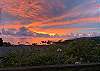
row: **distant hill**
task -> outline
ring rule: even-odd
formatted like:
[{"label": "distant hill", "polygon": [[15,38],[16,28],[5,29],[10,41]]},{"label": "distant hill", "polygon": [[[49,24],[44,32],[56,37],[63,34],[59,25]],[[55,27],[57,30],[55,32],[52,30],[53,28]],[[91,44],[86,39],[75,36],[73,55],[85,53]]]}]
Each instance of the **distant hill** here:
[{"label": "distant hill", "polygon": [[58,42],[60,41],[56,42],[54,43],[58,46],[69,47],[94,47],[98,45],[100,45],[100,37],[80,37],[82,38],[78,38],[67,40],[62,41]]},{"label": "distant hill", "polygon": [[92,40],[98,42],[100,42],[100,37],[82,37],[80,38],[76,38],[68,40],[62,41],[64,42],[75,41],[76,40],[77,41],[82,40],[86,40],[91,41]]}]

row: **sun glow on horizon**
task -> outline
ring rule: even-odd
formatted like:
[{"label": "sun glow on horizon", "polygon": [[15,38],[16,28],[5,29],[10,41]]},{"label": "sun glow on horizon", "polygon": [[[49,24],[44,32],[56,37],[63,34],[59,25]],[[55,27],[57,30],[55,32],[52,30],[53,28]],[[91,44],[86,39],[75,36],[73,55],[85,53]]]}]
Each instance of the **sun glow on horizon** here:
[{"label": "sun glow on horizon", "polygon": [[[84,33],[89,32],[93,32],[95,31],[96,33],[100,32],[99,29],[100,31],[100,0],[33,0],[29,1],[25,0],[0,0],[0,6],[2,11],[0,13],[0,34],[2,31],[4,35],[10,35],[14,37],[29,37],[38,38],[36,37],[43,38],[48,38],[52,39],[56,38],[60,39],[61,37],[65,39],[67,36],[67,34],[78,32],[80,32],[80,33],[84,31]],[[3,26],[5,30],[1,30],[3,29]]]}]

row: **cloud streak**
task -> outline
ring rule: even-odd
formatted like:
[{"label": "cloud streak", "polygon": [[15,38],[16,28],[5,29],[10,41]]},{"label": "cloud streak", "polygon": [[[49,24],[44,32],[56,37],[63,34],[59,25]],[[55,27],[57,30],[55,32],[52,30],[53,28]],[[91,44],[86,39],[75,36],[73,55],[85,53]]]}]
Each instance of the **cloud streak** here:
[{"label": "cloud streak", "polygon": [[[25,35],[23,34],[25,31],[25,34],[30,35],[32,33],[38,33],[38,36],[41,35],[45,37],[47,36],[45,35],[50,35],[59,34],[64,35],[73,32],[79,31],[83,31],[85,29],[89,30],[88,29],[99,28],[100,24],[100,14],[98,6],[98,2],[95,0],[62,0],[0,0],[0,7],[2,10],[2,12],[0,14],[1,18],[0,25],[1,30],[4,26],[6,30],[7,29],[16,29],[17,33],[16,35],[20,33],[21,35],[19,36]],[[22,29],[20,29],[24,27],[28,30],[27,31]],[[89,32],[92,32],[90,29]],[[97,29],[94,31],[99,30]],[[31,32],[26,32],[29,31]]]}]

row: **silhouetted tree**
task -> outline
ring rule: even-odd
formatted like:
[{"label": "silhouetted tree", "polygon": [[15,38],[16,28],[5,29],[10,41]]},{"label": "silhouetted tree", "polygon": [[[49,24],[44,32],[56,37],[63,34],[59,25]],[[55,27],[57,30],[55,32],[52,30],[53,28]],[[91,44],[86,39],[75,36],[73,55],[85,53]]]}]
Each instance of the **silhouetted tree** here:
[{"label": "silhouetted tree", "polygon": [[10,42],[4,42],[3,45],[8,47],[12,45],[11,44]]},{"label": "silhouetted tree", "polygon": [[4,39],[0,38],[0,46],[3,46],[3,40]]}]

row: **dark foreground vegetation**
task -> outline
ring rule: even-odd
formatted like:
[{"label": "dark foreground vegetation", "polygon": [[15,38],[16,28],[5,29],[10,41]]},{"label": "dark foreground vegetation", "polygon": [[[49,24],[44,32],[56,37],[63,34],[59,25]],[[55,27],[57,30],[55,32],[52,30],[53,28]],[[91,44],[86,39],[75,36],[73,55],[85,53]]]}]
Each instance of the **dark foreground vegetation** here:
[{"label": "dark foreground vegetation", "polygon": [[[0,47],[0,49],[2,48],[9,49],[7,48],[11,49],[9,50],[2,56],[1,55],[0,62],[0,66],[1,68],[14,67],[36,66],[47,65],[54,65],[71,64],[87,64],[96,63],[100,63],[100,37],[91,37],[86,38],[81,38],[70,40],[60,41],[52,43],[54,44],[46,45],[40,45],[42,46],[36,45],[32,46],[32,45],[27,46],[23,45],[14,46],[10,45],[9,47],[4,47],[5,46]],[[66,70],[51,70],[54,71],[68,71]],[[67,70],[70,71],[72,71],[72,69]],[[83,70],[85,69],[81,70],[79,71],[85,71]],[[99,69],[100,68],[96,68],[94,69]],[[45,70],[48,71],[50,70]],[[78,71],[77,69],[76,71]],[[90,71],[92,71],[91,69]],[[92,70],[94,71],[96,70]]]}]

